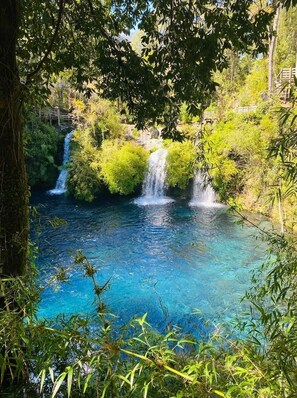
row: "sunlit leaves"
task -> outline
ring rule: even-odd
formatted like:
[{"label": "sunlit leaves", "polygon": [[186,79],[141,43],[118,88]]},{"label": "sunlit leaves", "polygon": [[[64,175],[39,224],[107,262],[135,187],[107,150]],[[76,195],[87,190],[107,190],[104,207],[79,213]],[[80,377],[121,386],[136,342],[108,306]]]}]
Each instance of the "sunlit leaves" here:
[{"label": "sunlit leaves", "polygon": [[297,382],[295,369],[296,369],[297,326],[296,321],[297,311],[295,298],[297,287],[296,278],[297,272],[296,249],[296,242],[289,237],[279,236],[275,234],[267,234],[267,238],[270,245],[271,255],[262,267],[254,274],[254,286],[246,296],[252,301],[252,317],[258,321],[250,324],[251,330],[250,334],[253,339],[258,341],[258,350],[262,349],[265,356],[270,362],[269,372],[279,384],[286,383],[288,389],[296,390]]},{"label": "sunlit leaves", "polygon": [[195,165],[197,162],[197,155],[195,147],[193,143],[188,140],[186,140],[181,143],[177,142],[172,142],[168,145],[167,168],[167,181],[170,187],[177,187],[183,190],[188,186],[190,179],[194,177],[195,169]]},{"label": "sunlit leaves", "polygon": [[[156,121],[165,120],[167,127],[165,132],[169,137],[170,131],[174,131],[180,103],[187,102],[190,113],[198,114],[206,107],[215,88],[213,73],[217,70],[222,70],[227,64],[226,50],[230,49],[260,52],[265,50],[264,42],[267,37],[266,27],[271,17],[269,8],[249,10],[254,2],[250,0],[229,2],[225,1],[216,6],[204,1],[203,2],[179,0],[175,2],[155,1],[151,3],[133,0],[102,2],[98,0],[81,2],[56,0],[51,2],[37,2],[29,1],[24,4],[18,46],[18,53],[21,76],[25,82],[29,73],[32,84],[31,92],[36,96],[38,89],[42,88],[52,73],[57,73],[68,68],[73,70],[73,81],[79,90],[88,92],[88,82],[96,82],[96,87],[104,95],[112,99],[121,98],[125,101],[137,124],[141,126],[149,119]],[[138,26],[143,31],[142,40],[142,57],[133,50],[126,35]],[[33,75],[42,59],[42,68]]]},{"label": "sunlit leaves", "polygon": [[109,143],[107,142],[103,144],[101,158],[101,174],[111,193],[118,193],[126,195],[134,192],[135,188],[140,186],[144,179],[147,166],[147,160],[148,154],[146,150],[141,147],[131,143],[127,143],[117,149],[112,141]]}]

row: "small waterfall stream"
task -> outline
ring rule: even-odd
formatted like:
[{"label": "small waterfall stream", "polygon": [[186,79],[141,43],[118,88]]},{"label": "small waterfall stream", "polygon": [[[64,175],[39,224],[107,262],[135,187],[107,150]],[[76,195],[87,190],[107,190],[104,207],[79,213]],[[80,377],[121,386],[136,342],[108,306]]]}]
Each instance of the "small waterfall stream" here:
[{"label": "small waterfall stream", "polygon": [[[51,195],[60,195],[66,192],[67,189],[66,184],[68,174],[68,170],[61,170],[57,180],[56,183],[55,188],[47,192]],[[73,135],[74,134],[74,130],[72,131],[66,135],[64,142],[64,152],[62,166],[65,166],[68,161],[69,161],[70,155],[70,142]]]},{"label": "small waterfall stream", "polygon": [[159,204],[164,204],[168,203],[173,202],[173,199],[165,196],[166,168],[166,164],[167,150],[160,148],[151,154],[149,158],[148,171],[143,185],[142,192],[142,196],[136,199],[135,203],[140,205]]},{"label": "small waterfall stream", "polygon": [[193,188],[192,198],[190,202],[189,203],[190,206],[202,206],[209,207],[220,206],[216,201],[216,196],[214,190],[210,184],[206,182],[206,179],[204,174],[199,170],[196,174],[194,179]]}]

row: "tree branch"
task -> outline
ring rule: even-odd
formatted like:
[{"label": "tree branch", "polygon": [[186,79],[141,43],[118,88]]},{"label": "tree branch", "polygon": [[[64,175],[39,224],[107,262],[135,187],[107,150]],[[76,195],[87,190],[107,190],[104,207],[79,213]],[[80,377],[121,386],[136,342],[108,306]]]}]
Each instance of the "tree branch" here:
[{"label": "tree branch", "polygon": [[[98,26],[98,30],[99,29],[102,36],[107,40],[109,44],[113,47],[117,54],[118,62],[123,65],[122,56],[123,55],[121,50],[118,46],[117,43],[108,33],[102,26]],[[88,0],[89,7],[94,21],[96,21],[96,17],[92,2],[91,0]]]},{"label": "tree branch", "polygon": [[[126,66],[123,60],[124,55],[123,52],[119,46],[117,41],[101,26],[98,27],[98,28],[101,34],[115,51],[119,68],[121,68],[124,72],[125,74],[126,70]],[[128,91],[129,101],[130,103],[132,108],[135,106],[134,102],[129,89],[129,84],[126,75],[124,77],[124,81]],[[87,0],[90,10],[92,16],[94,20],[95,22],[96,20],[96,15],[93,7],[92,0]]]},{"label": "tree branch", "polygon": [[54,33],[46,51],[43,57],[39,62],[34,70],[29,73],[26,78],[26,81],[25,86],[28,86],[32,80],[33,76],[37,74],[41,69],[43,65],[49,56],[51,52],[59,31],[61,24],[63,15],[64,7],[64,0],[59,0],[59,7],[57,23],[55,28]]}]

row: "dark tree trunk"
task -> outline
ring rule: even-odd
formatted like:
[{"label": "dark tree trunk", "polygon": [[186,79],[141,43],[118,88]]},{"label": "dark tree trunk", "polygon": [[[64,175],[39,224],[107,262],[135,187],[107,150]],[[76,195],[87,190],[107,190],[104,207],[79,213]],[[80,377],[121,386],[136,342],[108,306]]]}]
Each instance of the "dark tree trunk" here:
[{"label": "dark tree trunk", "polygon": [[22,119],[21,90],[16,59],[16,47],[20,15],[20,0],[0,0],[0,275],[9,275],[16,276],[25,274],[28,243],[28,192],[24,160],[22,132],[23,128]]}]

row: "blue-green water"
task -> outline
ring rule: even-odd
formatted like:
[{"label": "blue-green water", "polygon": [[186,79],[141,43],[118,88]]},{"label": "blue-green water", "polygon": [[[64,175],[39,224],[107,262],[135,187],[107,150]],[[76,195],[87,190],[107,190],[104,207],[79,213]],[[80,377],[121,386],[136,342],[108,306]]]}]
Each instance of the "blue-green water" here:
[{"label": "blue-green water", "polygon": [[[239,301],[249,285],[251,271],[264,260],[265,249],[261,241],[255,238],[256,231],[252,228],[237,225],[225,207],[190,207],[184,200],[158,206],[137,206],[133,201],[116,199],[91,205],[73,202],[68,198],[42,195],[33,197],[33,204],[38,207],[41,217],[60,217],[68,223],[60,227],[43,229],[39,242],[38,266],[41,272],[41,278],[43,285],[58,266],[69,266],[73,261],[75,251],[81,249],[98,271],[97,278],[99,283],[103,284],[110,278],[110,288],[103,296],[103,300],[122,323],[129,321],[133,316],[148,313],[148,321],[154,326],[161,329],[167,324],[183,326],[187,330],[193,331],[197,327],[198,333],[207,331],[206,323],[209,319],[211,325],[230,321],[244,310],[245,304]],[[72,270],[71,284],[64,284],[57,292],[50,287],[43,293],[39,315],[48,318],[58,314],[91,313],[94,309],[92,287],[90,282],[77,270]],[[198,316],[193,314],[197,308],[203,313]]]}]

